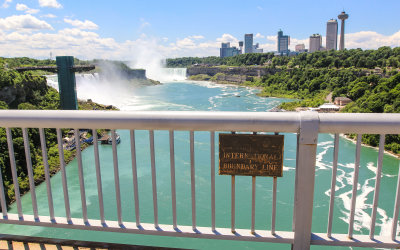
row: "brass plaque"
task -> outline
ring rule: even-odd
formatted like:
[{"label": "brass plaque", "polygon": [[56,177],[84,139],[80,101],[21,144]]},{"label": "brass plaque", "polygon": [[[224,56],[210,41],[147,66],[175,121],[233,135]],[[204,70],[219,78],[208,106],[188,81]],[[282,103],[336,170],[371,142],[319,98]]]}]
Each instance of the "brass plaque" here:
[{"label": "brass plaque", "polygon": [[283,171],[283,159],[284,139],[284,135],[263,135],[241,134],[219,134],[219,175],[234,175],[257,176],[263,176],[282,177]]}]

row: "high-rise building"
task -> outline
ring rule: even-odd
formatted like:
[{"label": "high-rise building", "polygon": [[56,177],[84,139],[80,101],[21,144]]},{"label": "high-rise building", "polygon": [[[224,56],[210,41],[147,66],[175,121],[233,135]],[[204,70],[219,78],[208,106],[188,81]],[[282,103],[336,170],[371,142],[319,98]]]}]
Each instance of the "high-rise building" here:
[{"label": "high-rise building", "polygon": [[297,44],[295,47],[295,51],[297,52],[301,52],[305,50],[305,45],[303,44]]},{"label": "high-rise building", "polygon": [[290,37],[287,35],[283,35],[283,31],[279,30],[277,38],[277,47],[278,53],[288,53],[289,51],[288,47],[290,44]]},{"label": "high-rise building", "polygon": [[337,50],[337,38],[338,28],[338,24],[336,19],[332,19],[327,22],[326,41],[326,50]]},{"label": "high-rise building", "polygon": [[340,41],[339,50],[344,50],[345,46],[344,33],[345,24],[345,20],[348,19],[349,15],[345,13],[345,11],[344,11],[342,12],[340,12],[342,13],[338,15],[338,18],[342,21],[341,24],[341,28]]},{"label": "high-rise building", "polygon": [[263,53],[263,49],[261,48],[259,48],[259,43],[258,43],[254,45],[253,44],[252,52],[255,53]]},{"label": "high-rise building", "polygon": [[322,42],[322,38],[321,35],[317,34],[313,34],[309,39],[309,52],[313,52],[318,51],[321,49]]},{"label": "high-rise building", "polygon": [[243,41],[239,41],[239,46],[240,54],[244,53],[243,52],[243,48],[244,42]]},{"label": "high-rise building", "polygon": [[230,46],[230,42],[226,42],[228,43],[221,43],[221,48],[229,48]]},{"label": "high-rise building", "polygon": [[245,34],[244,41],[244,46],[245,48],[244,53],[253,53],[253,34]]},{"label": "high-rise building", "polygon": [[230,43],[228,42],[226,43],[221,43],[220,53],[220,57],[222,58],[226,57],[235,56],[240,54],[240,50],[235,47],[230,47]]}]

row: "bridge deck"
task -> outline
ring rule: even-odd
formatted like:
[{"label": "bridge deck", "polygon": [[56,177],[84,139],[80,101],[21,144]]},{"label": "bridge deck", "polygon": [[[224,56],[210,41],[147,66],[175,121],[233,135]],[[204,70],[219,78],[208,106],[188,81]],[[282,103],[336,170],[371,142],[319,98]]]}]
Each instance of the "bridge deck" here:
[{"label": "bridge deck", "polygon": [[[57,70],[57,66],[31,66],[29,67],[19,67],[15,68],[16,71],[21,72],[33,70],[42,70],[56,73],[58,69]],[[73,66],[71,70],[75,72],[80,72],[89,71],[95,69],[95,65],[83,65],[79,66]]]},{"label": "bridge deck", "polygon": [[130,245],[98,242],[82,241],[59,239],[46,238],[38,237],[22,236],[10,235],[6,235],[0,234],[0,249],[10,249],[41,250],[73,250],[94,249],[98,250],[109,249],[144,249],[148,250],[157,249],[174,249],[172,248],[152,247],[148,246]]}]

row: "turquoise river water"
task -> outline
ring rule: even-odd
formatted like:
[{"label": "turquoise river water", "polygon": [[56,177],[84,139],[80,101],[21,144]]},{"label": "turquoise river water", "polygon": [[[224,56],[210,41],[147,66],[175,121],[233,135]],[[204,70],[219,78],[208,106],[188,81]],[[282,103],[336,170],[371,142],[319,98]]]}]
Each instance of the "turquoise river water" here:
[{"label": "turquoise river water", "polygon": [[[166,82],[160,85],[152,86],[130,87],[121,83],[110,85],[109,83],[97,81],[95,77],[82,76],[78,78],[78,97],[89,98],[97,102],[114,105],[123,110],[183,110],[260,112],[269,110],[286,100],[277,98],[263,98],[256,96],[257,89],[226,85],[219,85],[207,82],[195,82],[183,80]],[[9,225],[0,225],[1,232],[82,240],[95,240],[143,245],[205,249],[255,249],[269,247],[273,249],[290,249],[290,245],[216,240],[178,238],[59,229]],[[333,154],[333,134],[320,134],[317,153],[313,222],[312,228],[313,232],[326,232],[329,206],[332,158]],[[339,163],[337,177],[334,214],[333,233],[347,233],[355,155],[355,144],[340,137]],[[211,226],[210,175],[210,137],[208,132],[195,132],[196,204],[198,226]],[[278,181],[276,230],[281,231],[290,231],[292,226],[296,148],[296,134],[285,134],[284,165],[284,174]],[[375,181],[375,173],[378,154],[376,149],[362,147],[355,224],[355,233],[368,234]],[[175,132],[176,178],[178,225],[191,225],[189,132]],[[159,224],[172,224],[168,131],[155,131],[155,144],[159,217]],[[148,131],[137,131],[136,136],[140,208],[141,222],[153,223],[153,211]],[[389,155],[385,155],[377,220],[376,234],[386,235],[390,234],[399,160]],[[129,135],[129,131],[120,130],[121,142],[118,146],[119,171],[121,187],[123,221],[135,221]],[[99,145],[106,220],[117,220],[111,145]],[[271,229],[272,178],[258,177],[256,187],[256,229]],[[89,146],[82,154],[89,218],[99,219],[99,213],[93,147]],[[238,176],[236,180],[236,228],[250,228],[251,218],[251,178]],[[230,227],[230,176],[219,176],[216,171],[216,227]],[[66,167],[72,217],[82,217],[78,175],[77,160],[74,160]],[[60,172],[51,179],[56,216],[65,216]],[[36,188],[40,215],[48,215],[48,208],[46,188],[44,183]],[[23,213],[32,214],[31,198],[29,193],[22,197]],[[12,204],[10,212],[16,213],[16,206]],[[311,247],[318,250],[323,247]],[[218,157],[216,148],[216,162]]]}]

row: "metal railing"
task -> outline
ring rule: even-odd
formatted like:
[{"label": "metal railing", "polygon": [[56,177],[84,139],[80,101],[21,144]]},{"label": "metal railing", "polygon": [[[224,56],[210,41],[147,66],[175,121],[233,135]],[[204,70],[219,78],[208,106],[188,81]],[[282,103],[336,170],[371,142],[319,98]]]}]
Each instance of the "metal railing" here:
[{"label": "metal railing", "polygon": [[[308,249],[310,244],[321,245],[394,248],[400,247],[400,241],[396,238],[400,199],[400,177],[397,183],[397,191],[392,195],[395,199],[391,237],[375,236],[375,231],[385,139],[385,134],[400,134],[400,114],[325,114],[313,112],[288,113],[212,112],[122,112],[84,111],[33,111],[1,110],[0,115],[0,124],[6,131],[12,176],[18,214],[7,213],[3,180],[0,173],[0,197],[2,212],[0,223],[89,230],[183,237],[281,243],[292,244],[294,249]],[[237,229],[235,223],[235,177],[231,183],[231,228],[216,228],[215,189],[215,131],[297,133],[296,169],[294,195],[293,231],[275,231],[277,182],[273,183],[271,230],[255,230],[255,177],[252,178],[252,204],[251,229]],[[77,157],[82,208],[82,218],[71,217],[70,201],[62,142],[61,128],[74,128],[75,134],[76,148],[80,149],[79,129],[83,128],[111,130],[114,179],[117,208],[117,221],[106,220],[104,213],[104,206],[97,132],[93,133],[97,190],[99,204],[100,220],[88,219],[85,189],[85,181],[80,150],[77,150]],[[379,153],[369,235],[353,234],[360,160],[361,134],[380,134]],[[339,133],[357,133],[356,154],[348,234],[332,234],[332,228],[339,143]],[[319,133],[334,133],[334,152],[332,168],[331,194],[329,208],[327,233],[311,232],[313,209],[317,141]],[[195,163],[194,135],[196,131],[210,131],[210,153],[211,221],[211,227],[199,227],[196,222]],[[190,139],[190,177],[192,226],[177,225],[177,207],[176,196],[174,131],[189,131]],[[156,169],[154,143],[154,130],[169,130],[172,218],[172,225],[159,224]],[[135,130],[149,130],[150,160],[154,223],[141,223],[140,218],[137,167],[137,145],[135,145]],[[130,129],[132,180],[134,189],[135,223],[123,221],[116,136],[115,129]],[[48,199],[49,216],[40,216],[38,212],[27,128],[39,128]],[[46,146],[44,128],[56,128],[65,210],[65,217],[55,217]],[[23,213],[21,201],[11,128],[22,128],[32,205],[33,215]]]}]

